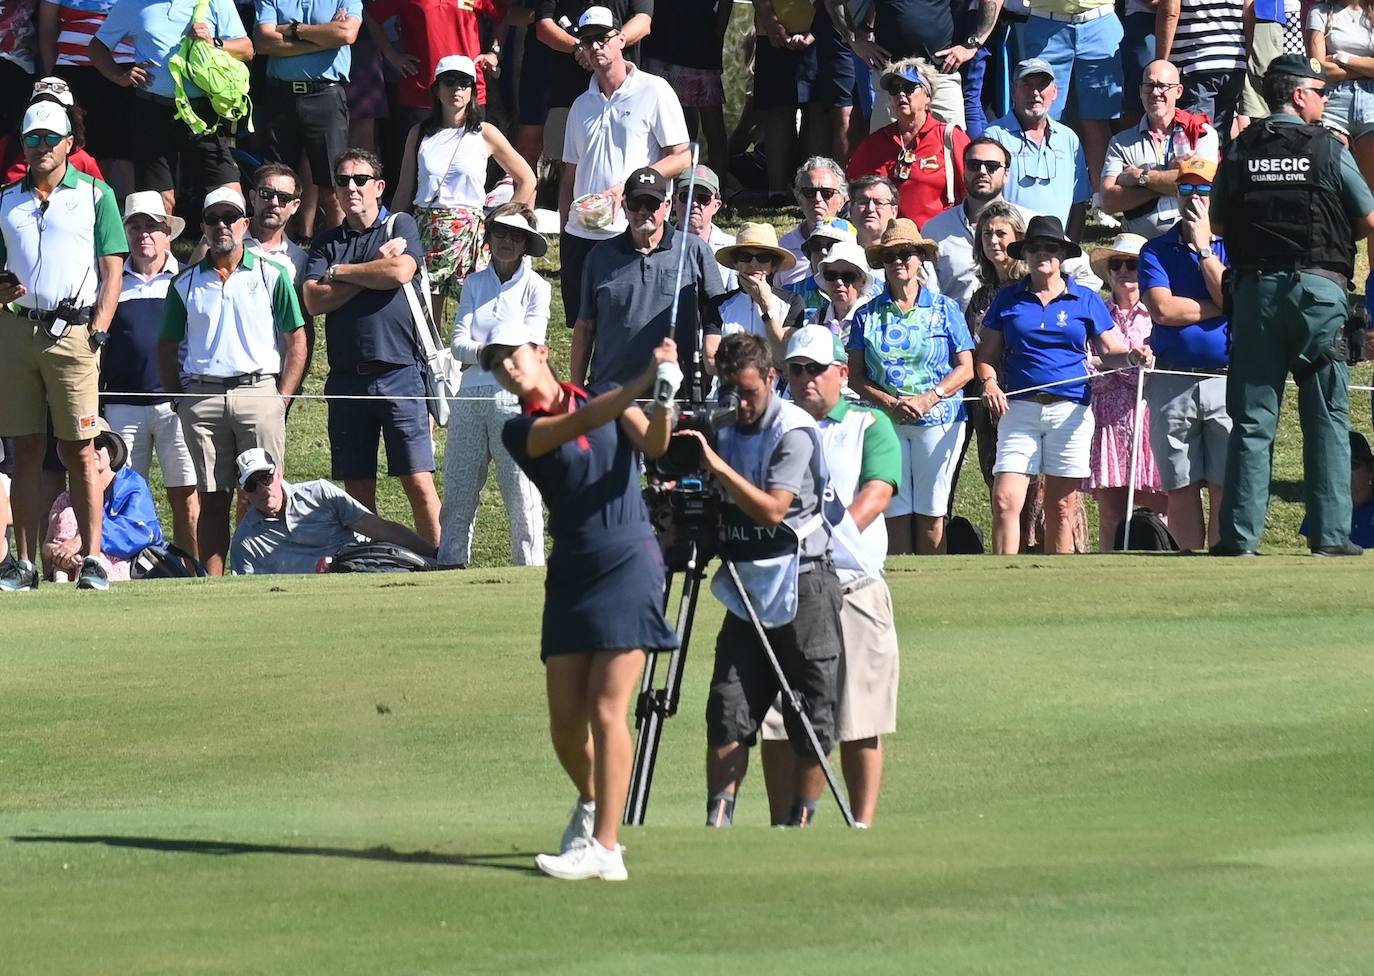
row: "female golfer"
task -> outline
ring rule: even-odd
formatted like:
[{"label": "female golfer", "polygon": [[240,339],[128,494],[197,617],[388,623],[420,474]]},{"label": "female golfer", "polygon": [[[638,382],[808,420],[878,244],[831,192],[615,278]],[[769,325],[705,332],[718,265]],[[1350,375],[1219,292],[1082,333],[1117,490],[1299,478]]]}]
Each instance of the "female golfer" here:
[{"label": "female golfer", "polygon": [[636,381],[595,394],[559,381],[548,364],[548,349],[516,319],[498,324],[480,353],[480,362],[502,387],[519,399],[523,414],[507,421],[501,432],[506,449],[539,490],[547,506],[553,546],[547,567],[541,653],[545,666],[552,741],[559,760],[580,794],[558,853],[536,858],[539,869],[556,878],[622,880],[628,877],[617,837],[632,769],[633,751],[626,718],[630,697],[637,688],[646,653],[673,649],[679,641],[662,613],[664,566],[640,491],[637,451],[653,459],[665,453],[671,433],[671,409],[655,403],[649,418],[632,402],[653,384],[661,363],[678,367],[675,343],[667,339],[655,350],[652,362]]}]

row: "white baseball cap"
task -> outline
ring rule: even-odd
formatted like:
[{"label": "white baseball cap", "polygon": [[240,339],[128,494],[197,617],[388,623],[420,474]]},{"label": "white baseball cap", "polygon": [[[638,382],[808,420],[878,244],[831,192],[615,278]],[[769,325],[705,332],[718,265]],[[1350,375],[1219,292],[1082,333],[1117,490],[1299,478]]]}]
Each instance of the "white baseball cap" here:
[{"label": "white baseball cap", "polygon": [[475,80],[478,76],[474,61],[469,57],[462,55],[449,55],[440,59],[435,66],[434,75],[435,83],[441,75],[448,72],[458,72],[468,76]]},{"label": "white baseball cap", "polygon": [[497,323],[488,337],[479,357],[479,364],[483,369],[490,370],[494,363],[494,350],[498,347],[517,347],[527,344],[544,345],[546,341],[546,328],[529,325],[525,320],[517,318],[504,320]]},{"label": "white baseball cap", "polygon": [[274,471],[277,466],[276,462],[271,453],[262,448],[251,448],[239,454],[236,460],[239,484],[242,488],[254,474],[266,471]]},{"label": "white baseball cap", "polygon": [[813,324],[802,327],[795,332],[789,341],[786,352],[786,359],[790,361],[794,359],[807,360],[827,366],[847,363],[847,358],[838,338],[825,326]]},{"label": "white baseball cap", "polygon": [[35,131],[51,131],[64,136],[71,134],[70,120],[67,111],[62,105],[47,100],[31,104],[23,116],[21,134],[28,134]]},{"label": "white baseball cap", "polygon": [[578,20],[576,35],[580,38],[584,32],[594,32],[599,31],[608,33],[618,28],[614,15],[609,8],[602,6],[592,6],[582,13]]},{"label": "white baseball cap", "polygon": [[864,250],[854,241],[846,239],[837,241],[828,253],[819,263],[815,278],[818,284],[823,284],[823,277],[826,270],[831,267],[842,264],[849,265],[859,272],[862,277],[859,286],[859,292],[861,296],[867,292],[872,282],[872,277]]},{"label": "white baseball cap", "polygon": [[248,209],[243,195],[231,187],[223,186],[209,192],[203,201],[202,214],[216,204],[228,204],[238,209],[242,214],[246,214]]},{"label": "white baseball cap", "polygon": [[170,230],[170,238],[175,239],[185,230],[185,221],[176,215],[168,214],[162,194],[157,191],[138,191],[128,195],[125,201],[123,219],[126,222],[135,215],[144,215],[169,224]]}]

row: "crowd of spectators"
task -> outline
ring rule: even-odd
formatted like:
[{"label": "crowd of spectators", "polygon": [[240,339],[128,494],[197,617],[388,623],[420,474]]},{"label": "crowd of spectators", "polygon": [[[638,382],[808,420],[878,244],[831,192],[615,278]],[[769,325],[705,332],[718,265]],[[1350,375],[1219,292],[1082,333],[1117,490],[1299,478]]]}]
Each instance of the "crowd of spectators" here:
[{"label": "crowd of spectators", "polygon": [[[848,352],[846,395],[884,410],[901,444],[900,477],[886,511],[890,552],[941,553],[959,470],[972,444],[989,489],[995,550],[1083,551],[1088,545],[1080,488],[1097,497],[1104,550],[1126,512],[1126,492],[1157,508],[1185,549],[1213,543],[1227,434],[1226,242],[1211,235],[1207,205],[1220,151],[1251,122],[1280,108],[1260,80],[1273,57],[1300,52],[1320,62],[1327,79],[1324,124],[1346,142],[1366,180],[1374,164],[1374,22],[1365,3],[1210,0],[1081,0],[756,0],[743,51],[725,50],[732,3],[550,0],[255,0],[15,0],[0,9],[0,255],[13,278],[0,284],[0,409],[17,552],[5,554],[5,588],[36,586],[36,558],[99,589],[121,555],[102,542],[99,512],[158,456],[176,543],[224,573],[235,525],[245,524],[241,459],[251,449],[273,458],[275,500],[289,463],[287,414],[313,359],[316,317],[324,316],[331,474],[363,511],[376,512],[378,443],[410,503],[414,541],[446,566],[467,565],[480,488],[495,464],[518,563],[543,562],[543,528],[532,486],[503,450],[498,430],[517,408],[479,364],[486,335],[512,316],[547,336],[551,288],[531,267],[555,233],[574,384],[625,381],[661,342],[676,308],[680,364],[712,374],[720,340],[740,331],[764,338],[780,371],[798,328],[826,327]],[[441,501],[413,292],[425,288],[435,321],[453,311],[458,380]],[[181,49],[197,42],[251,67],[252,120],[216,123],[222,104],[185,74]],[[733,233],[717,224],[725,205],[797,208],[797,223],[779,237],[772,222],[746,222]],[[1138,426],[1134,390],[1117,366],[1155,365]],[[1089,217],[1124,233],[1091,257],[1081,247]],[[725,88],[745,86],[739,125],[727,130]],[[94,447],[114,435],[127,445],[120,457]],[[691,140],[703,140],[702,164],[689,174]],[[254,508],[269,521],[291,504]]]}]

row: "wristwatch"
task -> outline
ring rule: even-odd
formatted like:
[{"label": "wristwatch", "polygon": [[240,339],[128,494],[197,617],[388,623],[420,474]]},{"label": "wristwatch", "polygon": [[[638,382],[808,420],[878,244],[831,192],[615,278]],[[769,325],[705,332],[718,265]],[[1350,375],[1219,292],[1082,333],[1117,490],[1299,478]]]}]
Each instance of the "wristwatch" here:
[{"label": "wristwatch", "polygon": [[109,338],[107,330],[90,329],[90,342],[93,349],[98,351],[104,348]]},{"label": "wristwatch", "polygon": [[1215,257],[1215,252],[1210,244],[1198,246],[1197,252],[1200,260]]},{"label": "wristwatch", "polygon": [[1142,169],[1136,179],[1136,183],[1138,187],[1143,188],[1147,186],[1148,182],[1148,170]]},{"label": "wristwatch", "polygon": [[215,47],[221,49],[224,47],[224,40],[219,36],[217,35],[212,38],[212,42]]},{"label": "wristwatch", "polygon": [[300,40],[299,29],[301,25],[299,20],[290,22],[288,32],[289,36],[292,41],[299,42]]},{"label": "wristwatch", "polygon": [[319,280],[321,284],[327,285],[332,284],[335,277],[336,270],[336,266],[331,265],[326,270]]},{"label": "wristwatch", "polygon": [[933,387],[933,391],[941,401],[942,400],[946,399],[948,395],[939,384]]},{"label": "wristwatch", "polygon": [[965,40],[963,46],[976,50],[982,47],[982,43],[975,34],[970,34]]}]

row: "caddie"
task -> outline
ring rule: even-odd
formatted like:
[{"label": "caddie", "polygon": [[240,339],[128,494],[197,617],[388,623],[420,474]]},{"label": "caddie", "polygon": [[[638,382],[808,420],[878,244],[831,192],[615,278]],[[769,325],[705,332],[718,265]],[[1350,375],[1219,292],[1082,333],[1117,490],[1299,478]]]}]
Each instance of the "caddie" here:
[{"label": "caddie", "polygon": [[119,296],[123,256],[128,250],[114,194],[108,185],[76,170],[67,160],[74,144],[66,108],[45,100],[29,106],[20,128],[29,171],[24,179],[0,189],[0,258],[8,280],[0,283],[0,435],[13,436],[15,453],[12,493],[16,547],[15,560],[0,568],[0,592],[36,589],[39,579],[34,563],[41,543],[43,462],[49,412],[61,459],[70,473],[70,488],[84,556],[77,578],[79,588],[105,590],[109,579],[101,556],[102,498],[93,443],[98,434],[98,361]]},{"label": "caddie", "polygon": [[[1298,407],[1304,442],[1304,486],[1311,551],[1318,555],[1359,555],[1364,551],[1350,542],[1351,506],[1349,479],[1349,373],[1342,337],[1349,310],[1346,292],[1354,271],[1355,241],[1374,233],[1374,199],[1347,148],[1320,125],[1328,93],[1325,71],[1316,59],[1288,54],[1274,59],[1264,78],[1264,93],[1273,114],[1246,129],[1228,148],[1213,184],[1209,216],[1214,234],[1224,236],[1232,267],[1230,282],[1232,345],[1226,404],[1234,426],[1228,444],[1219,541],[1211,550],[1217,556],[1255,555],[1264,529],[1271,475],[1271,453],[1286,381],[1290,373],[1298,386]],[[1365,333],[1366,350],[1374,346],[1374,333]]]}]

